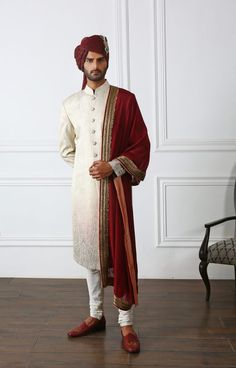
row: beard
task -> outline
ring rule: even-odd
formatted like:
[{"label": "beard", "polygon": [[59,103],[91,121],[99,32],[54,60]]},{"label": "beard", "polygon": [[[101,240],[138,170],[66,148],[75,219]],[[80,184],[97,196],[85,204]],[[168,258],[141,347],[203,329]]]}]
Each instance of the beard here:
[{"label": "beard", "polygon": [[93,81],[100,81],[104,79],[107,69],[106,67],[104,70],[97,69],[93,70],[90,72],[84,68],[84,73],[88,80]]}]

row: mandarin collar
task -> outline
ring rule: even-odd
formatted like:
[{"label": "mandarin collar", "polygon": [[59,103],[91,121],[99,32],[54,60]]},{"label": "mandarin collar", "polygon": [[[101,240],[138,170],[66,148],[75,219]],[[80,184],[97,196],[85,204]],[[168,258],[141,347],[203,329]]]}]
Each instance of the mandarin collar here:
[{"label": "mandarin collar", "polygon": [[110,86],[107,80],[103,83],[103,84],[94,90],[87,85],[86,86],[84,89],[84,92],[89,95],[97,96],[103,94],[108,90]]}]

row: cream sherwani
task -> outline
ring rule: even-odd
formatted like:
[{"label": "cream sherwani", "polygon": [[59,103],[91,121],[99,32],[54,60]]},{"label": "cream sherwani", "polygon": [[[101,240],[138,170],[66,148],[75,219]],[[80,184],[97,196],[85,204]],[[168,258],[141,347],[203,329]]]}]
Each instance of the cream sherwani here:
[{"label": "cream sherwani", "polygon": [[60,125],[60,154],[65,161],[74,167],[73,172],[72,186],[73,230],[74,259],[80,264],[89,269],[100,269],[99,258],[99,197],[99,187],[100,183],[89,175],[89,168],[95,160],[101,160],[101,142],[103,121],[108,94],[110,86],[107,80],[103,85],[99,87],[94,91],[88,85],[84,89],[70,96],[64,100],[61,112]]}]

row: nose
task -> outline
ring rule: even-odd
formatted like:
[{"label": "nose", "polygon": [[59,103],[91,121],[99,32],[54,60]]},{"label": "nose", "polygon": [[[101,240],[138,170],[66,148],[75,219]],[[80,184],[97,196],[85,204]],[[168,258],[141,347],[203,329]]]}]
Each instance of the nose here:
[{"label": "nose", "polygon": [[97,61],[93,60],[92,65],[92,69],[96,69],[96,62]]},{"label": "nose", "polygon": [[98,61],[96,60],[97,59],[93,60],[93,69],[97,69],[98,65]]}]

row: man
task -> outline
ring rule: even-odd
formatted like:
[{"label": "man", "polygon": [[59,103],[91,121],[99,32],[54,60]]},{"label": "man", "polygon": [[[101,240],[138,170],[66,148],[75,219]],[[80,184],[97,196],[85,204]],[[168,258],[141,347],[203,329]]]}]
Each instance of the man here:
[{"label": "man", "polygon": [[133,306],[137,304],[137,268],[133,219],[131,186],[136,185],[144,179],[149,160],[150,145],[146,128],[135,97],[131,92],[109,85],[105,77],[109,61],[109,50],[106,36],[93,35],[82,40],[80,45],[76,47],[74,54],[78,68],[84,72],[84,76],[82,90],[68,97],[64,102],[62,107],[60,125],[60,154],[67,163],[74,167],[72,185],[74,260],[87,269],[87,282],[89,294],[90,316],[81,324],[68,332],[68,337],[79,337],[97,331],[105,329],[106,321],[103,312],[103,288],[111,284],[114,289],[114,298],[113,303],[119,310],[119,323],[121,328],[122,346],[126,351],[135,353],[140,351],[140,342],[133,328]]}]

